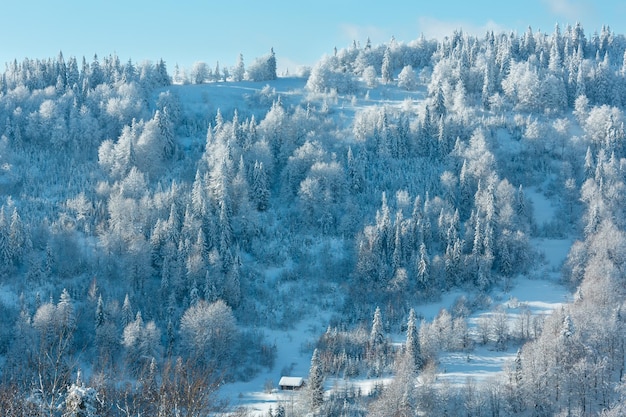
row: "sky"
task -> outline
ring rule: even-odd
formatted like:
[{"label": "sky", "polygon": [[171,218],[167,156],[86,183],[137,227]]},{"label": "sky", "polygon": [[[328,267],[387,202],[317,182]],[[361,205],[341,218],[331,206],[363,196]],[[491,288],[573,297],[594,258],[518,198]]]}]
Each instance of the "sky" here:
[{"label": "sky", "polygon": [[614,32],[626,34],[626,3],[622,0],[525,0],[521,1],[491,0],[456,1],[436,0],[373,1],[369,0],[315,0],[311,2],[268,0],[211,1],[204,0],[66,0],[59,2],[47,0],[22,0],[7,2],[0,8],[4,18],[0,26],[0,69],[7,62],[26,58],[43,59],[54,57],[61,51],[66,59],[71,56],[91,61],[96,53],[100,57],[116,54],[123,63],[130,59],[134,62],[165,60],[170,73],[177,63],[181,69],[190,69],[195,62],[201,61],[213,66],[219,61],[221,67],[235,65],[241,52],[246,65],[275,49],[279,72],[293,72],[302,66],[311,66],[323,55],[350,45],[354,39],[363,45],[369,36],[374,45],[388,42],[393,35],[397,41],[408,42],[423,34],[428,38],[440,38],[450,34],[456,29],[482,36],[487,30],[524,32],[530,25],[534,31],[552,32],[557,22],[563,30],[566,24],[582,23],[587,37],[607,24]]}]

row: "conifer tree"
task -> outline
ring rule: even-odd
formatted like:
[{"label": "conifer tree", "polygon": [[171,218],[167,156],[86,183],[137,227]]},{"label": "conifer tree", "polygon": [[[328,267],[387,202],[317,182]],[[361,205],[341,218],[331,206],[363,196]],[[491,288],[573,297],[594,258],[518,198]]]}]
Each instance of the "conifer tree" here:
[{"label": "conifer tree", "polygon": [[245,75],[245,69],[243,55],[244,54],[240,53],[239,56],[237,64],[231,73],[232,77],[232,81],[239,82],[243,80]]},{"label": "conifer tree", "polygon": [[318,349],[315,349],[312,356],[310,369],[307,383],[308,385],[308,391],[310,404],[312,411],[317,411],[323,403],[324,399],[324,389],[323,385],[324,381],[324,376],[322,370],[322,366],[319,354]]},{"label": "conifer tree", "polygon": [[105,319],[104,305],[103,304],[102,296],[100,295],[98,298],[96,309],[95,320],[95,326],[96,330],[100,328],[104,325]]},{"label": "conifer tree", "polygon": [[23,223],[16,207],[14,207],[9,227],[9,242],[11,249],[12,261],[16,264],[20,264],[24,256],[30,248],[30,239],[29,239]]},{"label": "conifer tree", "polygon": [[411,362],[415,366],[416,370],[420,369],[423,365],[423,358],[421,353],[421,349],[419,339],[419,335],[417,325],[417,320],[414,309],[411,308],[409,314],[407,326],[407,335],[405,349],[406,349],[406,353],[409,357]]},{"label": "conifer tree", "polygon": [[389,48],[386,48],[384,54],[381,68],[382,82],[386,84],[392,82],[393,78],[392,70],[392,66],[390,52]]},{"label": "conifer tree", "polygon": [[252,197],[258,211],[263,211],[267,210],[269,201],[269,195],[270,195],[267,176],[262,162],[256,161],[254,167],[253,173],[252,192]]},{"label": "conifer tree", "polygon": [[419,256],[417,264],[417,281],[420,289],[425,290],[429,288],[430,282],[429,259],[425,243],[421,243],[419,250]]},{"label": "conifer tree", "polygon": [[5,211],[5,207],[3,205],[0,209],[0,265],[4,270],[11,262],[13,251],[11,246],[10,231],[10,225],[6,217]]},{"label": "conifer tree", "polygon": [[383,345],[385,339],[383,326],[380,308],[378,306],[375,311],[371,329],[369,341],[371,346],[375,347]]},{"label": "conifer tree", "polygon": [[122,327],[125,327],[129,325],[134,319],[134,315],[128,294],[126,294],[122,307]]}]

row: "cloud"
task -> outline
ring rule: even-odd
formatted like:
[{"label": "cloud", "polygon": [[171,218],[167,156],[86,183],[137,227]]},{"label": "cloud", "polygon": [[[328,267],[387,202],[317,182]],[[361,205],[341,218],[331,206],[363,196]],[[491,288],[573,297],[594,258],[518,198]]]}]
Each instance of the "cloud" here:
[{"label": "cloud", "polygon": [[557,16],[572,21],[578,21],[590,13],[588,1],[564,0],[542,0],[549,8],[552,13]]},{"label": "cloud", "polygon": [[482,36],[489,31],[495,31],[493,33],[506,32],[510,29],[491,20],[489,20],[483,25],[477,25],[472,23],[461,21],[440,20],[432,17],[420,17],[418,20],[418,30],[428,39],[442,39],[447,36],[450,36],[456,30],[461,30],[467,34],[477,36]]}]

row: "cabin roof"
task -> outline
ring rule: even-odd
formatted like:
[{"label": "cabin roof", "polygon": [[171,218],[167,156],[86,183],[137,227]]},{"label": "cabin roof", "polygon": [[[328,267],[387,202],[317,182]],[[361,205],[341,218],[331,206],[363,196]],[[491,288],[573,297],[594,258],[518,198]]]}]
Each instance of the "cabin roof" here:
[{"label": "cabin roof", "polygon": [[279,386],[298,387],[302,386],[303,384],[303,379],[302,377],[282,376],[279,382]]}]

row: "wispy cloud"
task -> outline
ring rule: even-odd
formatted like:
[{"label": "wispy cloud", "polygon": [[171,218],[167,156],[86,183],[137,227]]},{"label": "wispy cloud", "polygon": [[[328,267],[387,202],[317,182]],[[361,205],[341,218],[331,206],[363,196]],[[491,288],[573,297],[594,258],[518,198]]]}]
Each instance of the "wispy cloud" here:
[{"label": "wispy cloud", "polygon": [[467,34],[477,36],[482,36],[488,31],[500,32],[509,30],[510,29],[491,20],[489,20],[483,25],[478,25],[469,22],[459,21],[442,20],[431,17],[420,17],[418,20],[418,30],[428,39],[432,38],[441,39],[452,34],[456,30],[461,30]]},{"label": "wispy cloud", "polygon": [[591,11],[591,5],[589,1],[571,0],[542,0],[544,4],[546,4],[552,13],[558,17],[566,19],[570,21],[578,21],[587,16]]}]

